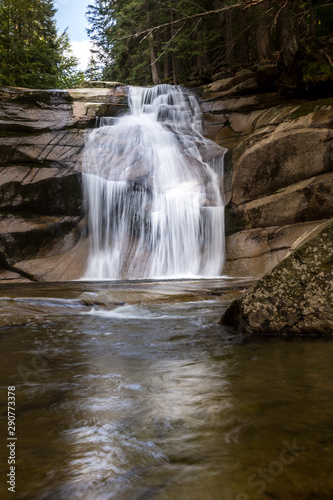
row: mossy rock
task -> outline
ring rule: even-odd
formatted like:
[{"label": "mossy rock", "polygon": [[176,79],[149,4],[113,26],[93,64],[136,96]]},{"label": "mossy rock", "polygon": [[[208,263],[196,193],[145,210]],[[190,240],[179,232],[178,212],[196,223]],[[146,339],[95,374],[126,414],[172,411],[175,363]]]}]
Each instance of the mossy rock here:
[{"label": "mossy rock", "polygon": [[333,220],[332,218],[325,228],[317,235],[279,263],[242,297],[234,301],[225,312],[220,322],[225,325],[234,326],[238,332],[249,334],[308,334],[333,335]]}]

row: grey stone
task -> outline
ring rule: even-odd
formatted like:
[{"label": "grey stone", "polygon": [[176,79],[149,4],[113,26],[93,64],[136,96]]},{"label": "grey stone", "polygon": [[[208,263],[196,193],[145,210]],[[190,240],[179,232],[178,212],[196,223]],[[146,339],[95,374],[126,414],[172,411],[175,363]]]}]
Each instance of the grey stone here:
[{"label": "grey stone", "polygon": [[333,335],[333,221],[332,219],[319,234],[300,247],[276,266],[243,296],[235,300],[225,312],[221,319],[220,324],[234,326],[238,332],[249,334],[260,334],[264,335],[275,334],[310,334]]}]

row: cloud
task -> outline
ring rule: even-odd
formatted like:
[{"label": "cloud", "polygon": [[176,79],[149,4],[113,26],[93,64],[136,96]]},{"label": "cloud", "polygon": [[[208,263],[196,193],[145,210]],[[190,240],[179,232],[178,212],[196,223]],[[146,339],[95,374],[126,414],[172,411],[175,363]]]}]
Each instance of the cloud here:
[{"label": "cloud", "polygon": [[79,69],[83,71],[87,69],[91,55],[90,51],[92,47],[92,41],[91,41],[87,39],[86,40],[78,41],[71,41],[71,46],[73,53],[79,60]]}]

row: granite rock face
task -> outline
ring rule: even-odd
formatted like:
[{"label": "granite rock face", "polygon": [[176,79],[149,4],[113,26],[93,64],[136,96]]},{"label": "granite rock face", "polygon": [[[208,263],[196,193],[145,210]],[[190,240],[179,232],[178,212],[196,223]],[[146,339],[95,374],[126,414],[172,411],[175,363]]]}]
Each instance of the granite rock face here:
[{"label": "granite rock face", "polygon": [[84,245],[81,241],[81,235],[84,215],[82,205],[81,158],[86,136],[90,128],[94,127],[99,116],[114,116],[127,108],[126,88],[114,83],[107,87],[53,91],[13,88],[0,88],[0,281],[25,280],[59,280],[76,279],[82,276],[87,252],[83,251]]},{"label": "granite rock face", "polygon": [[[244,70],[229,78],[217,79],[202,89],[202,105],[204,120],[204,135],[211,139],[210,148],[202,146],[198,137],[197,144],[206,162],[216,157],[217,145],[230,149],[225,157],[224,189],[226,204],[226,262],[223,275],[260,277],[269,271],[290,252],[313,236],[333,215],[333,168],[332,149],[333,99],[325,99],[312,102],[288,101],[280,96],[274,87],[275,67],[264,67],[256,71]],[[127,89],[116,82],[87,82],[86,87],[64,91],[47,91],[13,88],[0,88],[0,279],[73,279],[81,277],[85,262],[85,252],[80,237],[84,217],[81,192],[82,153],[87,135],[100,116],[116,116],[127,108]],[[134,180],[147,177],[146,166],[136,161],[130,173]]]},{"label": "granite rock face", "polygon": [[293,244],[301,235],[308,236],[325,221],[333,216],[333,98],[309,102],[287,101],[274,92],[274,86],[258,72],[245,70],[234,77],[216,81],[204,87],[203,95],[204,125],[205,134],[220,145],[230,149],[226,155],[224,185],[226,201],[226,263],[222,273],[232,276],[246,276],[261,277],[285,257]]},{"label": "granite rock face", "polygon": [[241,333],[270,335],[271,334],[310,334],[333,335],[333,218],[318,234],[287,257],[256,283],[257,284],[241,297],[235,300],[225,312],[220,322],[222,324],[233,326]]}]

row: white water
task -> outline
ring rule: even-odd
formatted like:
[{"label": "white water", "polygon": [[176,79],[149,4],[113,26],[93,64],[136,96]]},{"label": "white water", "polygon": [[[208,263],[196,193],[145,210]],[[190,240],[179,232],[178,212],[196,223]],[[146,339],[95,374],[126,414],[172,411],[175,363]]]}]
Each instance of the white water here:
[{"label": "white water", "polygon": [[207,142],[201,133],[201,114],[196,98],[179,87],[161,85],[150,89],[130,88],[130,114],[117,119],[105,118],[101,120],[101,126],[90,133],[86,144],[84,160],[84,188],[85,204],[88,215],[88,229],[90,240],[90,251],[85,279],[130,279],[154,277],[213,277],[221,274],[224,257],[224,206],[219,187],[223,173],[223,149],[210,164],[204,162],[202,156]]}]

